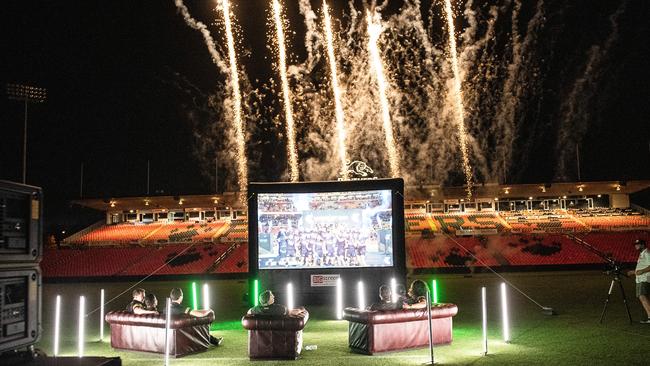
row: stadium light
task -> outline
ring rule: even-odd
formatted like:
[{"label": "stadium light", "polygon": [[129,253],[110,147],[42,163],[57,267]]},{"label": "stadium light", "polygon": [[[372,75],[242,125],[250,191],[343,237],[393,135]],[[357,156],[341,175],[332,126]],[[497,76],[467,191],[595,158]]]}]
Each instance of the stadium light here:
[{"label": "stadium light", "polygon": [[432,281],[432,289],[433,299],[433,303],[437,304],[438,302],[438,296],[437,285],[437,281],[438,280],[434,279]]},{"label": "stadium light", "polygon": [[392,302],[395,303],[397,302],[398,298],[397,292],[397,288],[396,279],[393,277],[390,282],[391,284]]},{"label": "stadium light", "polygon": [[85,297],[80,295],[79,304],[78,329],[78,357],[81,358],[83,357],[84,349],[84,331],[85,323],[84,325],[85,317]]},{"label": "stadium light", "polygon": [[482,287],[481,291],[482,299],[482,324],[483,346],[483,355],[487,355],[488,351],[487,328],[487,317],[486,294],[486,287]]},{"label": "stadium light", "polygon": [[165,366],[169,365],[170,342],[169,340],[170,336],[171,311],[171,299],[167,297],[166,302],[166,310],[165,315],[166,313],[165,328]]},{"label": "stadium light", "polygon": [[105,298],[105,293],[104,289],[101,289],[100,292],[100,337],[99,341],[102,342],[104,337],[104,314],[105,310],[104,306]]},{"label": "stadium light", "polygon": [[56,298],[55,309],[55,315],[54,334],[53,355],[58,357],[59,351],[59,343],[60,323],[61,301],[61,296],[57,294]]},{"label": "stadium light", "polygon": [[28,103],[43,103],[47,98],[47,90],[44,88],[19,84],[10,84],[6,84],[7,99],[20,101],[24,102],[24,119],[23,140],[22,183],[26,183],[27,139],[27,129]]},{"label": "stadium light", "polygon": [[290,310],[294,309],[294,304],[293,287],[291,282],[289,283],[288,283],[286,288],[287,296],[287,308]]},{"label": "stadium light", "polygon": [[259,298],[258,300],[259,294],[259,284],[258,279],[255,279],[253,282],[253,302],[254,306],[258,306],[259,302]]},{"label": "stadium light", "polygon": [[504,342],[509,343],[510,341],[509,321],[508,310],[507,300],[506,287],[506,283],[501,283],[501,296],[502,314],[502,318],[503,334]]},{"label": "stadium light", "polygon": [[363,281],[359,281],[358,284],[358,308],[361,310],[365,309],[366,305],[365,299],[364,286]]},{"label": "stadium light", "polygon": [[197,290],[196,282],[192,282],[192,300],[193,310],[197,310],[198,309],[198,305]]},{"label": "stadium light", "polygon": [[342,284],[342,280],[339,276],[339,278],[337,278],[336,289],[336,316],[338,320],[341,320],[343,316],[343,293]]},{"label": "stadium light", "polygon": [[207,310],[208,309],[210,309],[210,300],[209,287],[207,283],[204,283],[203,286],[203,292],[202,290],[203,298],[203,308]]}]

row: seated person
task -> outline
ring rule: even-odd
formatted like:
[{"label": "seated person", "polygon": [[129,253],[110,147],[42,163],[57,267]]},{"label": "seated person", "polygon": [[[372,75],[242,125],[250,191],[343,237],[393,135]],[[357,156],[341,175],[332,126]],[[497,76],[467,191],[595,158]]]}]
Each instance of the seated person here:
[{"label": "seated person", "polygon": [[266,290],[259,295],[259,305],[249,309],[247,314],[256,315],[270,315],[275,316],[296,315],[300,315],[306,311],[303,309],[292,309],[290,312],[285,305],[279,304],[274,304],[275,296],[270,290]]},{"label": "seated person", "polygon": [[[170,297],[171,303],[170,311],[171,315],[180,315],[185,314],[196,317],[204,317],[214,313],[212,309],[193,310],[188,307],[185,307],[181,304],[183,299],[183,291],[179,288],[173,288],[170,293]],[[217,346],[221,345],[223,341],[223,337],[214,337],[210,334],[210,343]],[[163,315],[165,312],[163,310]]]},{"label": "seated person", "polygon": [[397,298],[397,302],[402,304],[406,302],[407,301],[406,290],[404,286],[405,285],[399,284],[396,286]]},{"label": "seated person", "polygon": [[419,309],[426,308],[426,295],[428,291],[428,286],[424,281],[416,280],[412,282],[412,283],[408,291],[408,297],[405,302],[403,306],[404,309]]},{"label": "seated person", "polygon": [[145,290],[141,288],[135,288],[132,293],[133,300],[127,305],[126,310],[127,311],[137,315],[146,314],[157,314],[157,311],[146,310],[145,308],[144,299],[146,295]]},{"label": "seated person", "polygon": [[144,302],[145,310],[154,311],[158,314],[158,308],[157,310],[158,302],[158,301],[156,297],[153,293],[149,293],[145,295]]},{"label": "seated person", "polygon": [[402,309],[402,302],[392,302],[392,291],[390,287],[385,285],[381,285],[379,289],[379,294],[380,302],[374,303],[367,308],[367,310],[373,311],[394,310],[398,309]]}]

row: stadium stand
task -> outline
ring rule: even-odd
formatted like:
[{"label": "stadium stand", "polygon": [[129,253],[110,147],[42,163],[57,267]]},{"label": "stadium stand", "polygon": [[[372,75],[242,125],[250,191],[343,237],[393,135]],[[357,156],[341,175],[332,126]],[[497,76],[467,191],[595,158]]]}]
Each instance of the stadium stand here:
[{"label": "stadium stand", "polygon": [[[469,213],[426,213],[422,210],[405,212],[407,267],[417,270],[439,269],[462,270],[478,268],[485,264],[498,267],[600,265],[603,260],[570,238],[575,235],[620,262],[629,263],[635,262],[638,255],[631,244],[638,238],[650,241],[650,217],[632,209],[596,208],[592,209],[566,210],[480,211]],[[65,239],[61,244],[62,249],[46,248],[41,266],[45,277],[56,278],[122,276],[144,276],[158,270],[155,275],[244,273],[248,271],[248,224],[246,218],[232,219],[227,216],[222,220],[111,224],[97,223]]]},{"label": "stadium stand", "polygon": [[103,225],[80,236],[75,241],[65,241],[71,244],[105,245],[116,244],[125,244],[136,243],[163,225],[158,223],[145,224],[119,223],[121,224]]}]

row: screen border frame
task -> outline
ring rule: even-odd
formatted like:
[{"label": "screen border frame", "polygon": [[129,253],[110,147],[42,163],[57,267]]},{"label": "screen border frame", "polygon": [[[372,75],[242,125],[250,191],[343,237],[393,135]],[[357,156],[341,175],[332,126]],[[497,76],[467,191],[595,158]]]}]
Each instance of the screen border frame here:
[{"label": "screen border frame", "polygon": [[[291,271],[296,273],[305,272],[325,273],[330,272],[364,271],[380,269],[389,269],[399,273],[405,274],[406,270],[405,255],[404,206],[404,181],[400,178],[391,178],[389,179],[377,179],[338,181],[304,182],[270,183],[253,182],[248,184],[248,244],[249,274],[252,278],[256,278],[259,272]],[[258,193],[309,193],[369,191],[373,190],[390,190],[392,202],[392,225],[393,265],[378,267],[330,267],[285,269],[281,268],[271,269],[259,269],[258,254]]]}]

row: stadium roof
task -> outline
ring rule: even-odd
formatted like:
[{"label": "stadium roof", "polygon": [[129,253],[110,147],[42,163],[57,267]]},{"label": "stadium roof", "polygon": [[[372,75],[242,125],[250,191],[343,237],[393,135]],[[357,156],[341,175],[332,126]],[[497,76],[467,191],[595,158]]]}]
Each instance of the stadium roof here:
[{"label": "stadium roof", "polygon": [[[641,191],[650,187],[650,180],[642,181],[612,181],[569,183],[549,183],[512,185],[484,184],[475,186],[473,190],[473,198],[491,200],[495,198],[503,199],[540,198],[571,197],[604,194],[631,194]],[[227,192],[217,195],[191,195],[120,197],[85,199],[72,201],[72,203],[78,205],[102,211],[149,210],[177,210],[186,208],[219,209],[242,208],[246,207],[245,201],[239,192]],[[444,187],[440,185],[425,185],[416,186],[406,186],[405,191],[406,202],[413,202],[455,200],[466,199],[466,187]]]}]

